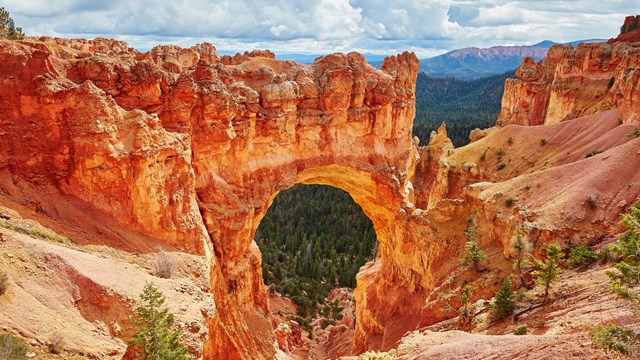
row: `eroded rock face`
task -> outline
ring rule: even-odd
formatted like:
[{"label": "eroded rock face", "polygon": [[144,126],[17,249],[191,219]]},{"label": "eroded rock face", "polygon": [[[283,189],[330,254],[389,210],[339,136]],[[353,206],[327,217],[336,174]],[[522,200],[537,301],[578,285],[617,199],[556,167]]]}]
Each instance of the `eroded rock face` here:
[{"label": "eroded rock face", "polygon": [[531,125],[551,124],[616,108],[620,110],[627,123],[639,123],[639,107],[633,87],[638,84],[637,65],[640,61],[640,51],[636,45],[626,42],[618,42],[614,44],[604,43],[581,44],[575,49],[571,46],[554,45],[544,60],[536,64],[531,58],[525,58],[516,73],[517,79],[509,79],[505,84],[501,111],[496,124],[503,126],[508,124]]},{"label": "eroded rock face", "polygon": [[621,32],[618,37],[607,40],[609,44],[613,44],[619,42],[640,42],[640,15],[634,15],[626,17],[623,24],[621,28]]},{"label": "eroded rock face", "polygon": [[[0,145],[0,170],[26,186],[50,186],[57,192],[33,200],[42,211],[63,222],[74,220],[59,207],[63,202],[101,215],[107,227],[128,231],[102,235],[104,239],[124,237],[134,251],[148,251],[159,245],[211,257],[211,289],[217,305],[209,320],[211,339],[205,346],[205,357],[238,358],[270,358],[274,352],[274,332],[267,318],[268,308],[260,267],[260,253],[251,239],[275,194],[298,183],[328,184],[347,190],[372,219],[381,245],[380,261],[392,286],[423,287],[431,280],[419,279],[413,273],[425,273],[423,265],[405,261],[413,257],[411,241],[397,223],[408,223],[412,204],[411,178],[418,156],[410,135],[414,110],[414,91],[419,61],[409,52],[385,60],[379,72],[358,53],[327,55],[308,66],[275,60],[271,52],[255,52],[220,58],[212,45],[204,44],[188,49],[165,45],[141,54],[121,42],[102,39],[88,41],[41,38],[17,42],[0,42],[2,93],[0,132],[5,140]],[[393,324],[394,311],[381,315],[382,332]],[[365,318],[357,326],[365,338],[371,330]],[[20,198],[20,185],[4,189],[11,197]],[[383,303],[366,310],[377,316]],[[117,240],[103,242],[117,247]]]}]

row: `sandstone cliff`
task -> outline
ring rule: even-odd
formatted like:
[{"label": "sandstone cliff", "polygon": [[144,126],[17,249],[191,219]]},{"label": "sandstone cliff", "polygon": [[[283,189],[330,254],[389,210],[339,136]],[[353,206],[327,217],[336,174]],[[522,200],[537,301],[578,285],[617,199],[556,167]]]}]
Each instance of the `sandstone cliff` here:
[{"label": "sandstone cliff", "polygon": [[614,44],[603,43],[581,44],[575,49],[570,45],[555,45],[550,49],[546,58],[542,61],[537,63],[530,58],[524,58],[522,64],[516,73],[517,79],[507,80],[503,96],[502,109],[497,122],[500,127],[509,124],[531,125],[550,124],[596,113],[614,108],[618,108],[623,116],[624,121],[628,123],[640,123],[639,106],[635,99],[636,93],[634,88],[638,83],[637,66],[640,62],[640,50],[634,44],[626,42],[618,42]]},{"label": "sandstone cliff", "polygon": [[141,54],[121,42],[101,39],[87,41],[40,38],[16,42],[0,42],[2,91],[0,132],[5,140],[0,145],[0,166],[3,194],[65,224],[85,229],[93,242],[134,251],[150,251],[159,246],[208,257],[211,268],[211,291],[216,303],[216,314],[209,318],[210,339],[204,346],[205,357],[242,358],[269,358],[275,351],[273,330],[267,318],[268,304],[262,280],[259,252],[251,238],[275,194],[297,183],[330,184],[347,190],[372,219],[383,248],[382,257],[400,286],[413,281],[402,258],[410,256],[410,239],[396,235],[396,222],[408,220],[402,204],[412,198],[410,181],[418,155],[410,137],[418,60],[409,52],[385,60],[380,71],[367,64],[362,54],[328,54],[309,66],[275,60],[271,52],[254,52],[232,57],[217,55],[214,47],[205,43],[186,50],[166,45]]},{"label": "sandstone cliff", "polygon": [[610,39],[608,42],[609,44],[613,44],[617,42],[640,42],[640,15],[635,16],[627,16],[625,19],[623,24],[620,29],[620,33],[618,37]]}]

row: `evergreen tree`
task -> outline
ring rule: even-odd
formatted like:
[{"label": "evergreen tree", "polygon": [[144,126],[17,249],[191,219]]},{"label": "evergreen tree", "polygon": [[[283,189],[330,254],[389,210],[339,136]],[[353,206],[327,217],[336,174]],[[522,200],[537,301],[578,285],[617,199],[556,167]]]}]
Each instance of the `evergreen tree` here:
[{"label": "evergreen tree", "polygon": [[632,289],[640,283],[640,202],[638,202],[625,213],[621,216],[621,220],[627,230],[620,239],[618,244],[613,247],[613,251],[620,260],[615,266],[617,271],[607,271],[610,281],[610,286],[613,291],[622,298],[629,301],[636,306],[640,306],[640,291]]},{"label": "evergreen tree", "polygon": [[4,7],[0,7],[0,37],[5,38],[11,40],[19,40],[25,37],[21,27],[15,27],[15,24],[9,13]]},{"label": "evergreen tree", "polygon": [[161,292],[151,283],[147,283],[140,297],[144,305],[137,307],[137,317],[131,321],[138,326],[137,332],[130,341],[131,345],[140,347],[138,354],[145,360],[182,360],[191,359],[187,354],[187,350],[180,346],[179,342],[181,334],[181,330],[171,330],[175,320],[173,314],[169,313],[168,309],[164,306],[165,298]]},{"label": "evergreen tree", "polygon": [[477,216],[473,215],[475,216],[471,219],[467,220],[467,227],[464,232],[467,239],[465,246],[466,253],[462,260],[462,265],[466,266],[471,264],[473,268],[478,273],[482,271],[481,264],[483,262],[486,260],[486,255],[481,248],[479,244],[477,233]]},{"label": "evergreen tree", "polygon": [[558,280],[563,271],[560,267],[564,254],[560,246],[556,244],[550,244],[546,251],[546,261],[536,260],[536,266],[538,269],[532,272],[532,275],[535,279],[537,284],[544,286],[545,289],[543,299],[543,303],[546,302],[551,284],[557,280]]},{"label": "evergreen tree", "polygon": [[460,301],[462,302],[463,306],[462,314],[463,316],[467,316],[468,312],[468,302],[470,299],[472,295],[472,289],[470,285],[464,285],[461,291]]},{"label": "evergreen tree", "polygon": [[515,295],[512,289],[512,285],[510,280],[505,278],[502,283],[501,287],[495,295],[495,300],[490,304],[496,318],[498,319],[502,319],[512,314],[515,308]]},{"label": "evergreen tree", "polygon": [[529,266],[530,264],[529,258],[532,247],[531,243],[528,238],[524,237],[523,233],[521,229],[519,229],[515,237],[512,239],[511,244],[512,249],[515,251],[516,255],[514,261],[514,268],[518,271],[519,280],[523,286],[524,284],[523,273],[523,269]]}]

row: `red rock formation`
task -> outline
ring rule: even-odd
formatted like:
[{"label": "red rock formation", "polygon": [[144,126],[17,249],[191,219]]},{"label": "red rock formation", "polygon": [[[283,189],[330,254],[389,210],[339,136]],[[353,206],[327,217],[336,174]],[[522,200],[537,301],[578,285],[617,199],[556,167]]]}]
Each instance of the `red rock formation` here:
[{"label": "red rock formation", "polygon": [[[617,40],[604,43],[581,44],[574,50],[572,46],[555,45],[550,50],[545,60],[537,64],[530,58],[524,58],[522,64],[516,73],[517,79],[509,79],[505,84],[501,111],[497,123],[500,127],[509,124],[532,125],[549,124],[592,114],[614,108],[620,109],[624,123],[640,123],[640,106],[636,99],[637,94],[634,87],[638,84],[637,66],[640,62],[640,51],[634,41],[640,41],[640,37],[621,36]],[[634,17],[628,17],[623,28],[636,21]],[[635,33],[639,30],[634,30],[624,35]]]},{"label": "red rock formation", "polygon": [[[0,143],[0,169],[21,185],[6,191],[15,198],[21,198],[21,187],[51,186],[56,192],[33,199],[43,211],[63,222],[73,222],[68,212],[59,210],[62,203],[100,215],[110,232],[102,235],[100,240],[117,247],[118,236],[131,236],[126,247],[144,251],[160,244],[196,254],[211,254],[211,287],[218,310],[210,320],[211,341],[205,345],[205,356],[228,358],[268,358],[273,354],[274,332],[267,318],[268,306],[261,275],[259,251],[251,239],[270,202],[279,191],[298,183],[330,184],[348,190],[373,221],[383,248],[381,261],[394,271],[395,286],[407,286],[418,281],[398,270],[407,268],[403,258],[412,256],[410,244],[395,248],[411,239],[396,235],[396,222],[409,220],[398,217],[404,201],[411,201],[409,181],[418,156],[410,136],[414,107],[413,95],[418,65],[415,55],[407,53],[385,59],[381,72],[368,65],[361,54],[333,54],[318,59],[310,66],[274,60],[272,52],[258,52],[222,58],[206,43],[186,50],[171,46],[157,47],[148,53],[140,53],[119,42],[101,39],[89,41],[42,38],[16,42],[0,42],[0,76],[3,80],[0,132],[7,141]],[[393,326],[393,313],[389,313],[388,325]],[[363,334],[370,330],[360,325]]]},{"label": "red rock formation", "polygon": [[[207,314],[210,338],[204,345],[204,358],[247,359],[272,358],[278,338],[268,317],[268,301],[262,279],[259,251],[252,238],[276,193],[299,183],[327,184],[347,190],[372,221],[380,244],[378,258],[361,269],[357,279],[353,351],[391,348],[405,332],[454,316],[441,308],[459,306],[457,298],[437,296],[445,289],[452,291],[469,275],[456,260],[463,252],[465,220],[478,213],[480,241],[491,255],[492,267],[509,271],[509,241],[519,227],[539,239],[537,252],[550,241],[570,244],[617,231],[618,214],[638,196],[638,176],[640,139],[625,137],[638,119],[636,48],[628,44],[599,44],[552,48],[546,60],[538,64],[528,59],[518,73],[520,80],[508,82],[499,124],[551,124],[539,127],[513,126],[486,132],[468,147],[454,149],[444,127],[432,136],[429,146],[418,149],[411,137],[418,60],[409,52],[385,59],[380,71],[372,68],[359,53],[326,55],[308,66],[275,60],[271,52],[256,52],[221,58],[208,43],[187,49],[164,45],[142,54],[119,42],[102,39],[89,41],[40,38],[17,42],[0,41],[0,135],[0,190],[13,200],[20,201],[61,222],[84,230],[91,241],[134,251],[148,251],[159,245],[209,257],[211,289],[217,308]],[[479,296],[489,297],[497,284],[478,278]],[[590,212],[584,207],[585,195],[593,192],[602,206]],[[563,119],[615,107],[620,107],[597,116],[554,124]],[[515,207],[504,207],[505,193],[517,199]],[[289,346],[286,328],[278,332],[282,346]],[[604,149],[605,153],[585,160],[585,153]],[[606,175],[614,171],[620,175],[614,183]],[[616,77],[612,89],[607,89],[611,75]],[[628,124],[619,126],[620,115]]]},{"label": "red rock formation", "polygon": [[575,51],[571,45],[554,45],[544,60],[537,64],[530,58],[525,58],[516,73],[517,79],[506,80],[502,104],[502,110],[496,123],[501,126],[508,124],[533,125],[553,123],[595,113],[610,108],[603,105],[607,98],[608,83],[619,59],[611,59],[612,49],[607,43],[594,43],[590,44],[580,44]]},{"label": "red rock formation", "polygon": [[627,16],[620,30],[620,33],[618,37],[607,40],[609,44],[613,44],[619,42],[640,42],[640,14],[635,16]]}]

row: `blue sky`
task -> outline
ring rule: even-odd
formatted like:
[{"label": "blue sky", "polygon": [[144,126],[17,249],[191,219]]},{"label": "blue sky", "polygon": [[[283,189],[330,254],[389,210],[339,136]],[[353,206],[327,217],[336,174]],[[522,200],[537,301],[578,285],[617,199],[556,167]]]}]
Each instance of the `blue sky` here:
[{"label": "blue sky", "polygon": [[266,1],[230,0],[3,0],[2,4],[28,35],[45,35],[65,37],[106,37],[124,40],[139,49],[148,49],[157,44],[171,43],[186,46],[206,41],[214,44],[219,50],[238,51],[267,48],[279,53],[287,52],[320,54],[338,51],[358,51],[379,54],[389,54],[408,50],[416,52],[420,57],[433,56],[453,49],[472,46],[485,47],[498,45],[531,44],[547,39],[562,42],[582,39],[615,37],[625,16],[640,13],[640,6],[631,0],[590,0],[578,1],[532,0],[518,1],[496,0],[454,0],[442,1],[420,0],[276,0]]}]

